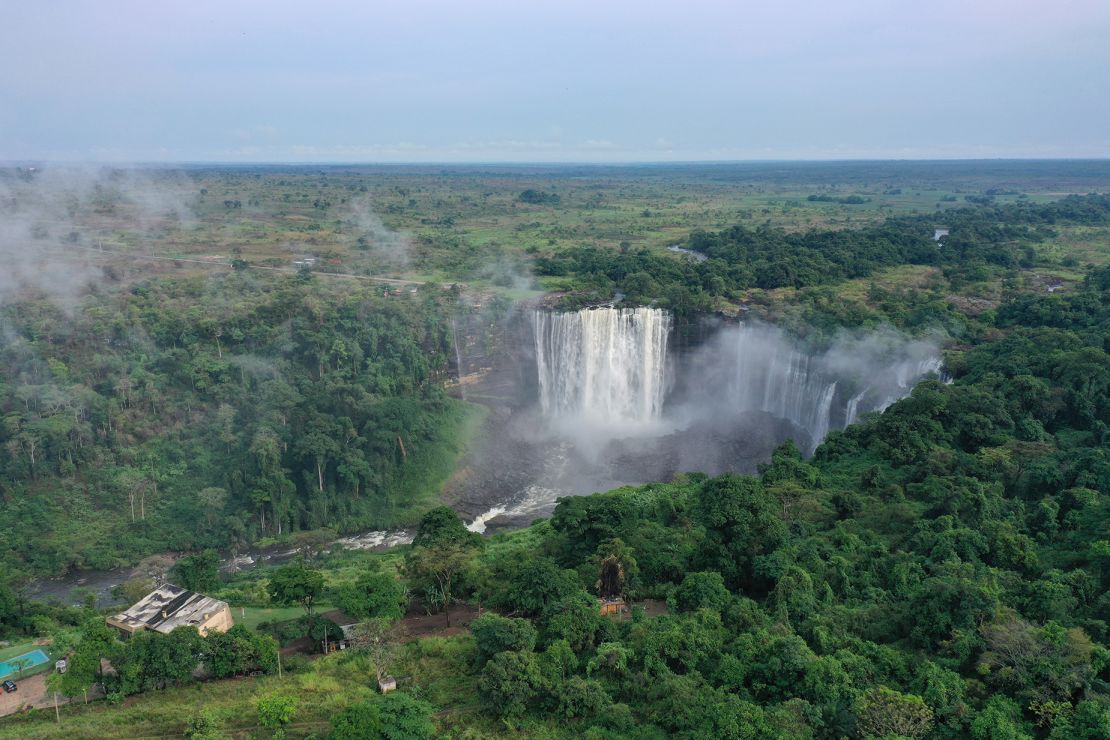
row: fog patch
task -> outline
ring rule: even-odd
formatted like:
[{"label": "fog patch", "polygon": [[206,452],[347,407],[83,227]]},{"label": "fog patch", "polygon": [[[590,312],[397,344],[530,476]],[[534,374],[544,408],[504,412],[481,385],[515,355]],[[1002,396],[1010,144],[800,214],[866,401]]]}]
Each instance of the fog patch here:
[{"label": "fog patch", "polygon": [[374,211],[369,198],[359,198],[350,203],[347,225],[354,235],[356,249],[368,256],[378,268],[384,271],[400,271],[408,269],[411,265],[413,245],[411,235],[390,229]]},{"label": "fog patch", "polygon": [[104,277],[103,250],[149,252],[148,244],[172,231],[191,227],[197,222],[191,205],[196,199],[195,184],[183,173],[102,167],[50,166],[43,168],[7,168],[0,171],[0,274],[0,303],[23,297],[46,297],[67,311],[75,307],[81,297],[94,290]]},{"label": "fog patch", "polygon": [[811,453],[830,431],[843,428],[867,412],[880,411],[909,393],[917,382],[941,370],[940,338],[913,339],[890,327],[867,332],[842,331],[820,346],[809,345],[775,326],[755,321],[722,327],[706,343],[683,358],[669,412],[681,426],[755,411],[788,421],[806,433],[803,448]]}]

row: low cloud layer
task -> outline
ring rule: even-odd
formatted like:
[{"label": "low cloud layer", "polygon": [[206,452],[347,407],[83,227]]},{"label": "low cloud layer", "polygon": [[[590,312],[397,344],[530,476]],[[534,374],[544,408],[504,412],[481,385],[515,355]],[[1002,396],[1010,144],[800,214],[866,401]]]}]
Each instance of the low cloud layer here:
[{"label": "low cloud layer", "polygon": [[356,249],[370,256],[376,266],[387,271],[395,271],[407,269],[411,265],[412,255],[412,239],[409,234],[390,229],[374,211],[371,201],[368,197],[352,200],[349,206],[348,227],[355,236]]}]

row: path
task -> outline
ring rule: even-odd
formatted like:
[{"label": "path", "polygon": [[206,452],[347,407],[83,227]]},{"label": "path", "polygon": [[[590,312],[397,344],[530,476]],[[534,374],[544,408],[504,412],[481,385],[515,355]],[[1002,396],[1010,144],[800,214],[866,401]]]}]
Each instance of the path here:
[{"label": "path", "polygon": [[[233,270],[234,268],[230,262],[181,257],[146,255],[92,247],[73,247],[77,250],[135,260],[161,261],[179,263],[188,263]],[[419,286],[424,285],[426,281],[396,278],[376,277],[351,273],[329,272],[313,270],[312,275],[345,278],[371,282],[398,285]],[[250,263],[248,270],[264,270],[282,272],[288,274],[298,274],[300,269],[271,266],[266,266]],[[60,250],[64,255],[68,250]]]},{"label": "path", "polygon": [[[30,705],[34,708],[52,708],[54,704],[53,694],[48,691],[45,682],[50,673],[46,672],[23,679],[14,678],[18,687],[17,692],[8,694],[0,689],[0,717],[15,713]],[[67,704],[73,701],[84,702],[84,695],[71,699],[59,694],[58,699],[59,705]],[[97,686],[88,692],[88,700],[92,700],[102,698],[103,694]]]}]

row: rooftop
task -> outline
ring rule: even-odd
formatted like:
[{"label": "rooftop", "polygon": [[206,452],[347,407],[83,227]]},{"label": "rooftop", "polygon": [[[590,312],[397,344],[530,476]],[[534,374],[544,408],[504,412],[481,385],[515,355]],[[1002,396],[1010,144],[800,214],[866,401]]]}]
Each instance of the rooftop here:
[{"label": "rooftop", "polygon": [[132,632],[144,628],[167,633],[180,626],[200,626],[217,613],[227,608],[225,602],[193,592],[171,584],[165,584],[149,594],[127,610],[115,616],[109,621]]}]

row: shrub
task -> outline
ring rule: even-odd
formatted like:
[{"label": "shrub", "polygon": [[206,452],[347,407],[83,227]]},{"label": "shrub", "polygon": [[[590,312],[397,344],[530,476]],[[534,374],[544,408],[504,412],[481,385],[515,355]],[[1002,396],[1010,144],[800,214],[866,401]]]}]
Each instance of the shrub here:
[{"label": "shrub", "polygon": [[479,687],[486,699],[488,708],[496,715],[504,717],[515,717],[524,713],[529,703],[536,695],[536,689],[541,680],[535,657],[533,653],[505,651],[497,654],[486,664],[479,681]]},{"label": "shrub", "polygon": [[720,573],[711,571],[689,573],[674,593],[674,601],[679,611],[695,611],[702,608],[707,608],[722,612],[727,606],[731,596]]},{"label": "shrub", "polygon": [[504,651],[530,651],[534,649],[537,637],[536,630],[528,620],[517,618],[508,618],[488,612],[471,622],[471,632],[475,639],[477,650],[478,665],[482,666],[495,655]]},{"label": "shrub", "polygon": [[293,697],[281,694],[276,694],[260,698],[257,703],[258,717],[259,723],[264,727],[273,731],[275,736],[283,736],[283,728],[291,723],[296,714],[297,706],[297,700]]},{"label": "shrub", "polygon": [[379,618],[400,619],[404,614],[407,597],[406,588],[390,574],[380,572],[364,574],[355,583],[341,587],[336,594],[336,605],[345,613],[358,618]]},{"label": "shrub", "polygon": [[434,710],[431,705],[402,692],[393,692],[378,698],[378,705],[382,724],[381,735],[388,740],[423,740],[434,735],[435,727],[431,718]]}]

